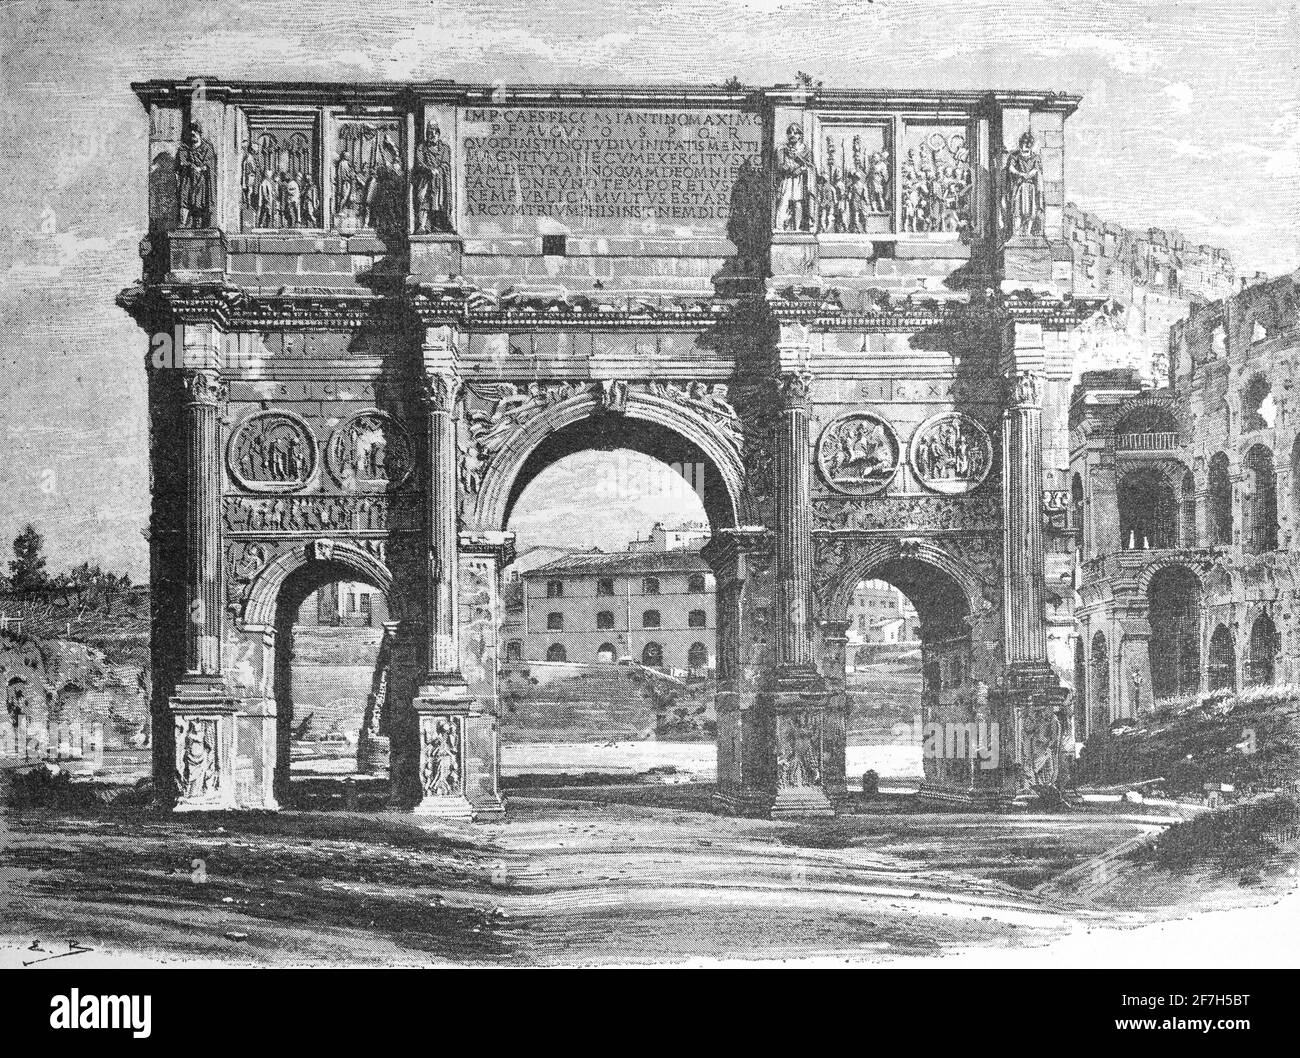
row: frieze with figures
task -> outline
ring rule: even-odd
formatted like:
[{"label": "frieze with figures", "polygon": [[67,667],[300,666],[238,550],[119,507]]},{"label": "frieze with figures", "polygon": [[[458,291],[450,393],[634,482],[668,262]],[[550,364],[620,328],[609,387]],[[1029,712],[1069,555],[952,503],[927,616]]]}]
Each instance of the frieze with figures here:
[{"label": "frieze with figures", "polygon": [[310,532],[392,532],[415,531],[421,527],[422,515],[418,496],[343,495],[274,497],[225,496],[223,518],[225,530],[230,533],[267,534]]},{"label": "frieze with figures", "polygon": [[829,423],[822,432],[817,445],[817,464],[825,481],[835,490],[846,494],[869,495],[883,491],[893,479],[899,467],[901,451],[899,440],[892,426],[880,416],[862,411],[841,416]]},{"label": "frieze with figures", "polygon": [[315,475],[317,466],[317,448],[315,436],[306,421],[291,412],[268,411],[253,415],[238,425],[232,434],[227,451],[227,464],[231,477],[238,486],[249,491],[275,493],[296,491],[305,487]]},{"label": "frieze with figures", "polygon": [[415,469],[415,455],[412,441],[405,428],[392,416],[385,412],[370,409],[355,413],[338,425],[331,436],[326,449],[326,462],[332,476],[346,490],[381,492],[405,485]]},{"label": "frieze with figures", "polygon": [[965,494],[979,487],[989,475],[993,461],[993,447],[987,431],[977,420],[958,412],[949,412],[934,417],[921,424],[913,434],[910,445],[910,462],[913,470],[922,487],[937,493],[953,495]]},{"label": "frieze with figures", "polygon": [[840,499],[813,499],[813,521],[815,529],[826,531],[938,531],[998,529],[1003,523],[1000,498],[989,496],[968,496],[908,495],[868,500]]}]

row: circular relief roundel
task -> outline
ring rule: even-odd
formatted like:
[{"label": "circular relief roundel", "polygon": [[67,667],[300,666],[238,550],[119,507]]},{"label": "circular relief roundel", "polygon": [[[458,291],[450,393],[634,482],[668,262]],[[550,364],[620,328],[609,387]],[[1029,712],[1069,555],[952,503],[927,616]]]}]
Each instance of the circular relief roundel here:
[{"label": "circular relief roundel", "polygon": [[896,432],[886,420],[872,413],[858,412],[840,416],[826,426],[818,440],[817,461],[820,472],[829,486],[845,494],[868,495],[885,489],[896,474],[900,460],[900,446]]},{"label": "circular relief roundel", "polygon": [[227,451],[227,465],[232,478],[242,488],[248,491],[269,493],[290,492],[303,488],[315,475],[317,464],[317,449],[315,435],[303,419],[291,412],[271,410],[257,413],[244,420],[231,435]]},{"label": "circular relief roundel", "polygon": [[920,425],[913,434],[910,445],[910,462],[917,479],[924,488],[941,494],[956,495],[967,493],[980,486],[989,475],[993,460],[993,451],[988,431],[976,420],[957,411],[936,415]]},{"label": "circular relief roundel", "polygon": [[397,420],[387,413],[372,409],[353,414],[335,428],[326,447],[326,462],[332,476],[346,489],[376,492],[402,486],[412,474],[415,463],[414,449],[408,433]]}]

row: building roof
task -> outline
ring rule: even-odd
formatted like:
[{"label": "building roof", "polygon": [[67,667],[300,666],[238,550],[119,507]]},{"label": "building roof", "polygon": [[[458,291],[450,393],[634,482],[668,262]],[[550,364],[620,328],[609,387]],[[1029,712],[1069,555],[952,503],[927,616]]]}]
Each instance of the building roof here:
[{"label": "building roof", "polygon": [[557,576],[606,575],[633,575],[659,573],[683,573],[708,572],[710,568],[697,551],[676,550],[660,552],[591,553],[568,555],[523,574],[528,579]]}]

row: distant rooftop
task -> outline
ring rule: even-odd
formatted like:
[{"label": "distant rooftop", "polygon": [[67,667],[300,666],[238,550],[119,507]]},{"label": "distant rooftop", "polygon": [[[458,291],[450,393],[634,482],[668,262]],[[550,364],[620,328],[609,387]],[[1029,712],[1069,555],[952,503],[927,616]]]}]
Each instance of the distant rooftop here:
[{"label": "distant rooftop", "polygon": [[708,572],[710,568],[697,551],[674,550],[665,551],[623,552],[608,554],[595,552],[569,555],[527,572],[524,576],[530,578],[557,576],[608,575],[635,575],[639,574]]}]

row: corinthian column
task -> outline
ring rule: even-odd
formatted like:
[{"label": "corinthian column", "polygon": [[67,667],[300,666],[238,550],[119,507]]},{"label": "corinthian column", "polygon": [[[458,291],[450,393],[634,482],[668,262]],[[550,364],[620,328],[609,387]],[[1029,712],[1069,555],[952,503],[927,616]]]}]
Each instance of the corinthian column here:
[{"label": "corinthian column", "polygon": [[418,753],[416,774],[407,778],[410,785],[402,794],[417,814],[464,820],[473,818],[475,812],[467,796],[466,778],[471,762],[466,746],[472,733],[470,719],[474,701],[461,671],[458,643],[458,542],[456,406],[460,387],[454,335],[447,327],[429,327],[422,348],[423,369],[420,379],[420,392],[427,416],[427,463],[425,477],[426,627],[427,643],[425,678],[412,704],[417,718]]},{"label": "corinthian column", "polygon": [[422,380],[422,391],[427,419],[428,481],[425,499],[425,540],[427,555],[426,599],[428,646],[425,683],[436,685],[462,683],[456,639],[458,529],[457,522],[457,453],[455,408],[460,379],[450,369],[425,374]]},{"label": "corinthian column", "polygon": [[1007,402],[1004,416],[1003,443],[1004,558],[1005,580],[1004,630],[1007,662],[1010,667],[1047,667],[1044,609],[1045,588],[1043,527],[1041,500],[1043,476],[1041,436],[1043,376],[1030,371],[1014,370],[1007,375]]},{"label": "corinthian column", "polygon": [[809,427],[811,375],[805,371],[781,375],[782,404],[775,437],[776,559],[778,619],[778,662],[784,673],[802,669],[814,673],[811,621],[812,552]]},{"label": "corinthian column", "polygon": [[221,809],[235,806],[235,700],[224,692],[221,664],[222,609],[220,539],[219,409],[226,392],[217,370],[200,369],[184,375],[186,395],[185,416],[187,456],[186,481],[186,597],[185,648],[186,672],[169,701],[172,718],[172,767],[159,774],[159,759],[155,757],[155,779],[174,790],[176,811]]},{"label": "corinthian column", "polygon": [[224,396],[224,384],[216,371],[202,370],[186,374],[187,507],[187,571],[186,674],[200,682],[220,683],[221,678],[221,597],[220,525],[219,406]]}]

